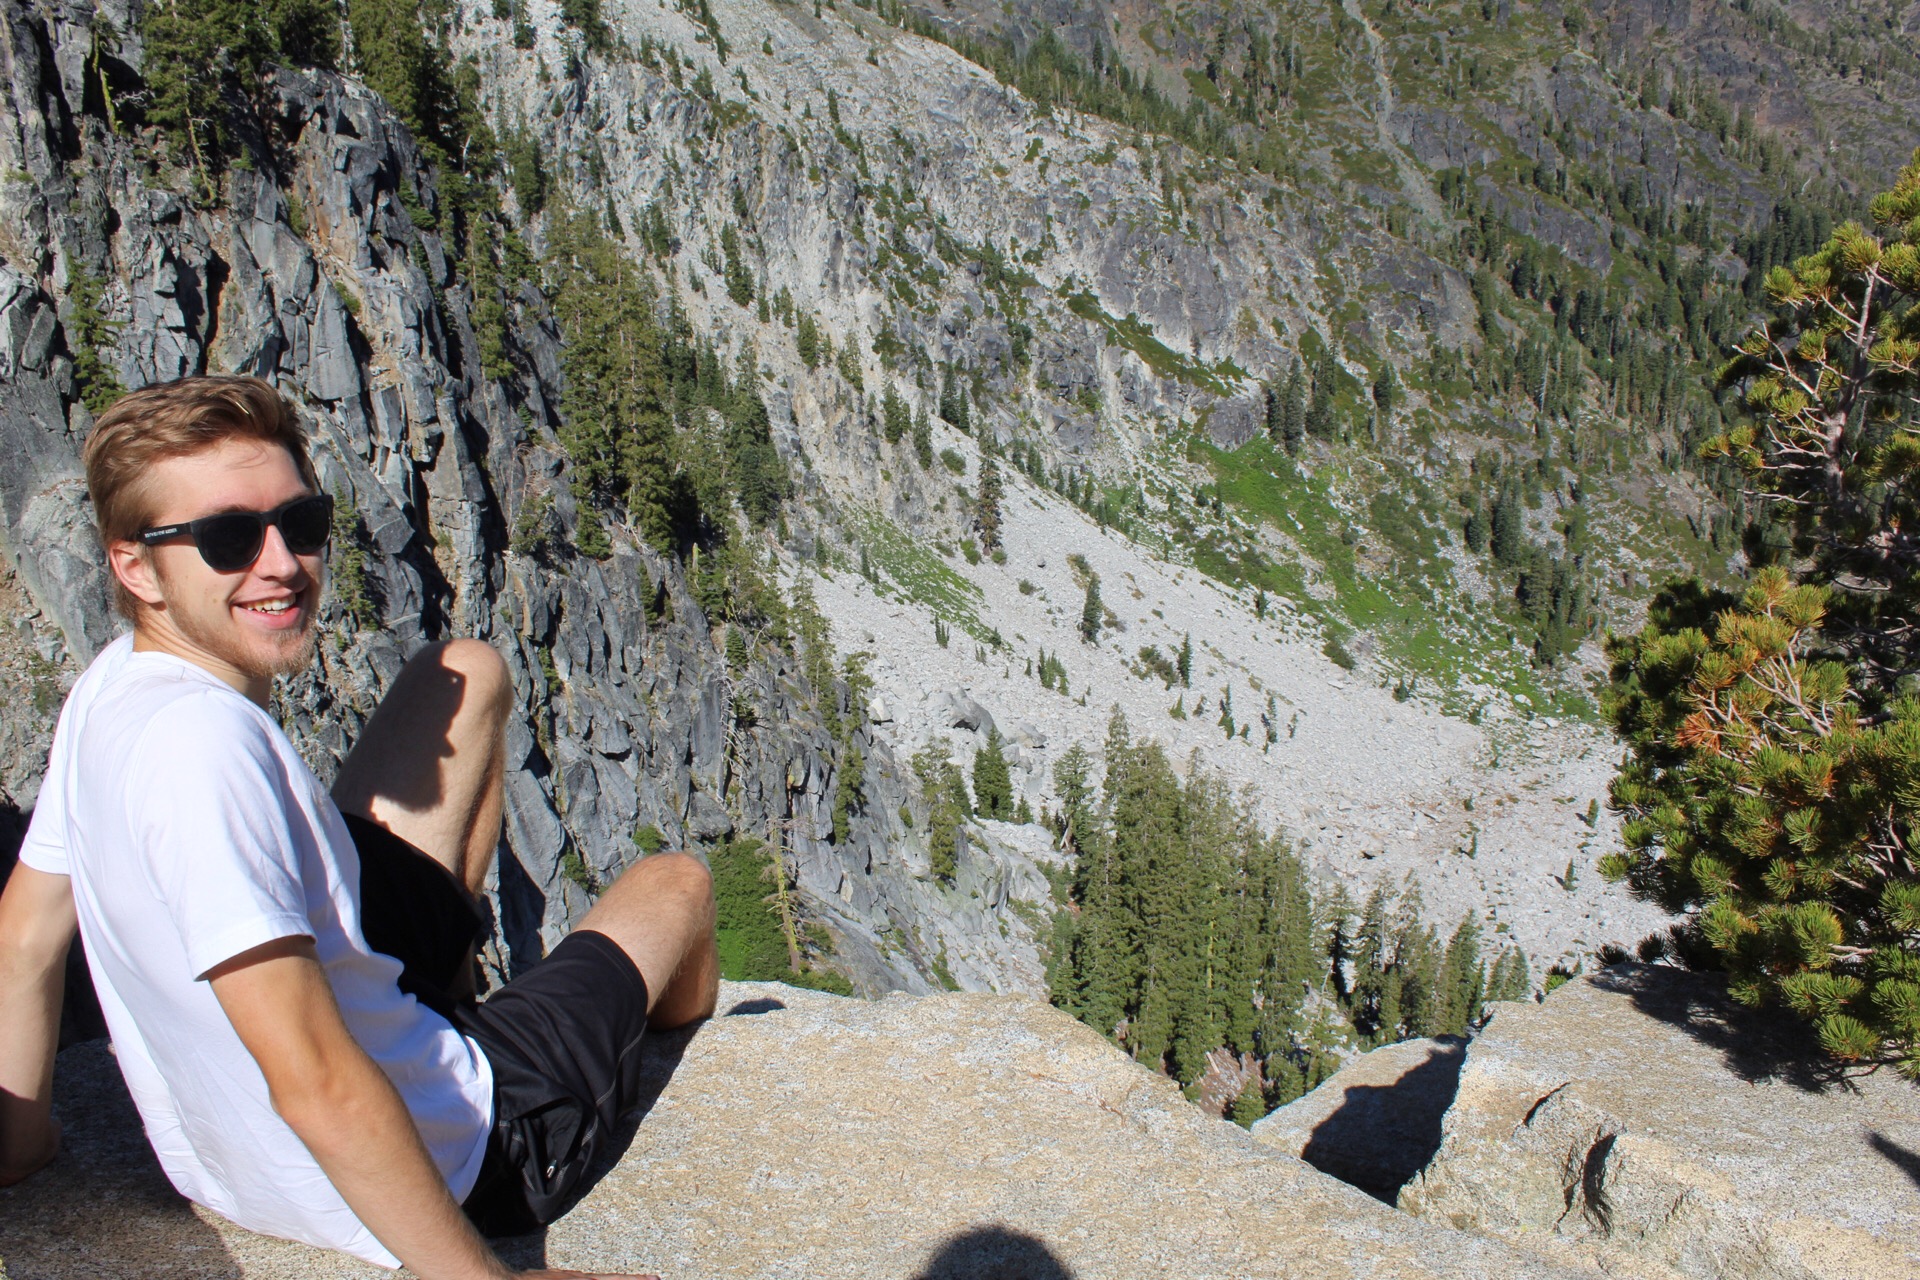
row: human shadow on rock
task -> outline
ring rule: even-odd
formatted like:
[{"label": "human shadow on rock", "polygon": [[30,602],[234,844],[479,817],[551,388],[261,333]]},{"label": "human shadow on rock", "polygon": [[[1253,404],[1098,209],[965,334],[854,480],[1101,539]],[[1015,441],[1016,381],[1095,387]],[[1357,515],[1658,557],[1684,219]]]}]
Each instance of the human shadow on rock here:
[{"label": "human shadow on rock", "polygon": [[1037,1237],[1008,1227],[989,1225],[969,1228],[945,1241],[913,1280],[1073,1280],[1073,1272]]},{"label": "human shadow on rock", "polygon": [[1327,1174],[1392,1205],[1402,1187],[1425,1168],[1441,1144],[1443,1116],[1455,1098],[1465,1055],[1465,1041],[1450,1037],[1425,1060],[1389,1085],[1358,1085],[1345,1087],[1342,1104],[1318,1124],[1301,1152],[1301,1159]]},{"label": "human shadow on rock", "polygon": [[1920,1188],[1920,1154],[1894,1141],[1877,1130],[1869,1134],[1868,1141],[1872,1148],[1902,1171]]},{"label": "human shadow on rock", "polygon": [[1666,966],[1623,963],[1594,973],[1592,980],[1600,989],[1627,995],[1639,1012],[1678,1028],[1719,1053],[1727,1070],[1747,1083],[1778,1081],[1811,1093],[1855,1089],[1847,1070],[1824,1053],[1809,1025],[1789,1011],[1776,1007],[1749,1009],[1732,1002],[1724,975],[1694,972]]},{"label": "human shadow on rock", "polygon": [[170,1184],[147,1143],[140,1120],[105,1041],[92,1040],[63,1051],[56,1062],[53,1103],[63,1126],[62,1150],[52,1164],[14,1187],[0,1190],[0,1253],[13,1280],[72,1275],[137,1276],[144,1280],[239,1280],[243,1273],[220,1236]]}]

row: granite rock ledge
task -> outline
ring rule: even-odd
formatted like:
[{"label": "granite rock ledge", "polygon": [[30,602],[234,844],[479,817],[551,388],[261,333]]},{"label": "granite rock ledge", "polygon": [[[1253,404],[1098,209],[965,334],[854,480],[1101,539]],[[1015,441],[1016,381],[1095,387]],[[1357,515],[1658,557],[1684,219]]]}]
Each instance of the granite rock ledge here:
[{"label": "granite rock ledge", "polygon": [[[541,1237],[511,1242],[506,1251],[518,1264],[651,1270],[676,1280],[710,1277],[1021,1277],[1056,1280],[1165,1274],[1187,1277],[1545,1277],[1587,1275],[1392,1209],[1188,1105],[1171,1082],[1138,1066],[1093,1033],[1034,998],[962,994],[858,1001],[764,984],[726,984],[717,1017],[692,1033],[660,1037],[652,1071],[658,1093],[624,1156],[572,1212]],[[54,1168],[0,1195],[0,1254],[12,1280],[355,1277],[386,1274],[332,1255],[249,1234],[195,1211],[172,1192],[152,1161],[105,1044],[96,1040],[62,1054],[56,1086],[69,1144]]]}]

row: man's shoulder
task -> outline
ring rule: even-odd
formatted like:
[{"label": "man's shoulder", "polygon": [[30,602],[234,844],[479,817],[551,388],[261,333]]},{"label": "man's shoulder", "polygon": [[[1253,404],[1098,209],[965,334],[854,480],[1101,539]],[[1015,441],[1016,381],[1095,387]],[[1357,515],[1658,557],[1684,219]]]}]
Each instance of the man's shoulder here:
[{"label": "man's shoulder", "polygon": [[242,751],[271,741],[273,722],[247,698],[220,682],[202,677],[183,662],[160,655],[123,652],[111,663],[96,663],[76,685],[73,696],[83,716],[78,727],[85,744],[84,754],[97,758],[100,752]]}]

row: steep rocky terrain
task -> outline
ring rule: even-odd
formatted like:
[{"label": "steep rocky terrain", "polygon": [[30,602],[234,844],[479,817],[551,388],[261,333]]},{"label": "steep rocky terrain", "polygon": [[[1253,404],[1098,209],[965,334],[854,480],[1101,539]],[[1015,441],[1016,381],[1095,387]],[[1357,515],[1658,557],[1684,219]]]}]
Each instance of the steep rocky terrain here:
[{"label": "steep rocky terrain", "polygon": [[[447,6],[442,34],[502,148],[492,234],[532,262],[477,274],[452,162],[354,77],[279,67],[260,91],[260,147],[203,186],[162,136],[141,125],[141,9],[7,2],[0,37],[9,109],[0,123],[0,532],[7,565],[5,800],[29,810],[55,691],[111,633],[74,460],[99,362],[125,387],[206,369],[269,376],[313,414],[325,484],[353,504],[359,577],[335,594],[320,671],[281,692],[287,721],[324,775],[409,650],[438,635],[480,635],[509,657],[518,689],[495,964],[538,955],[653,828],[670,845],[754,835],[779,851],[793,943],[863,988],[1039,990],[1060,852],[1039,825],[972,822],[951,884],[932,874],[927,803],[908,760],[935,736],[968,760],[993,726],[1013,745],[1017,787],[1037,812],[1056,803],[1052,767],[1071,744],[1099,745],[1111,710],[1248,793],[1327,883],[1420,880],[1437,919],[1472,913],[1543,967],[1659,922],[1583,869],[1615,829],[1599,805],[1613,754],[1588,698],[1600,618],[1629,619],[1655,579],[1687,566],[1724,569],[1739,539],[1710,477],[1677,461],[1710,411],[1702,395],[1633,403],[1626,355],[1552,412],[1518,384],[1557,315],[1458,247],[1476,226],[1530,240],[1565,279],[1660,301],[1697,267],[1727,305],[1743,268],[1727,237],[1766,223],[1788,153],[1714,124],[1712,105],[1670,106],[1555,8],[1458,14],[1473,60],[1424,61],[1443,15],[1328,7],[1264,144],[1284,162],[1205,123],[1214,12],[1043,5],[1032,25],[1168,66],[1169,134],[983,65],[914,32],[908,11],[729,0],[671,7],[628,0],[585,9],[530,2]],[[760,396],[794,490],[776,519],[732,544],[787,593],[812,592],[841,657],[867,651],[870,689],[801,643],[742,626],[708,588],[713,545],[661,550],[618,511],[585,512],[563,408],[574,350],[541,261],[581,210],[607,232],[693,335]],[[1515,601],[1515,569],[1470,547],[1459,500],[1490,503],[1509,481],[1521,539],[1601,591],[1563,598],[1553,644]],[[1289,450],[1269,438],[1277,392],[1296,359],[1319,368],[1335,420]],[[980,541],[981,476],[990,455],[1002,479],[1002,560]],[[925,459],[883,423],[887,390],[930,418]],[[1839,179],[1869,182],[1881,154],[1831,130]],[[1669,245],[1679,210],[1712,207],[1709,246]],[[935,13],[948,40],[994,34],[989,11]],[[1085,573],[1105,589],[1097,644],[1080,637]],[[1192,683],[1176,688],[1151,668],[1191,638]],[[1613,195],[1574,198],[1562,177],[1606,171]],[[1042,651],[1065,663],[1066,692],[1039,684]],[[582,550],[590,519],[606,521],[607,555]],[[810,327],[840,355],[816,361],[802,347]],[[856,758],[859,802],[834,813]]]}]

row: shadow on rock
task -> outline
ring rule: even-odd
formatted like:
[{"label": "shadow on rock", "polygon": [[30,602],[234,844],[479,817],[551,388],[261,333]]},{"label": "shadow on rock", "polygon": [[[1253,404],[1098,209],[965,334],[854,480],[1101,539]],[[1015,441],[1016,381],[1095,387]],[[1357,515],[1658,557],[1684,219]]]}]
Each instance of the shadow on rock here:
[{"label": "shadow on rock", "polygon": [[1868,1142],[1871,1147],[1903,1172],[1920,1188],[1920,1153],[1915,1152],[1888,1138],[1877,1130],[1869,1134]]},{"label": "shadow on rock", "polygon": [[1465,1056],[1465,1041],[1451,1038],[1437,1044],[1426,1059],[1391,1084],[1346,1086],[1341,1105],[1316,1126],[1299,1156],[1314,1167],[1392,1205],[1402,1187],[1424,1169],[1442,1143],[1442,1119],[1456,1095]]},{"label": "shadow on rock", "polygon": [[146,1141],[142,1125],[105,1041],[95,1039],[62,1052],[55,1071],[55,1107],[64,1129],[61,1153],[51,1165],[19,1185],[0,1191],[0,1254],[13,1280],[38,1277],[137,1276],[145,1280],[238,1280],[244,1273],[216,1231],[170,1185]]},{"label": "shadow on rock", "polygon": [[1044,1242],[1029,1234],[1001,1226],[981,1226],[966,1230],[943,1243],[913,1280],[1072,1280],[1073,1273]]},{"label": "shadow on rock", "polygon": [[1808,1024],[1781,1008],[1749,1009],[1735,1004],[1729,997],[1724,976],[1632,963],[1613,966],[1592,976],[1593,983],[1600,989],[1627,995],[1641,1013],[1673,1025],[1718,1052],[1728,1070],[1745,1082],[1778,1081],[1811,1093],[1854,1089],[1847,1070],[1825,1055]]}]

